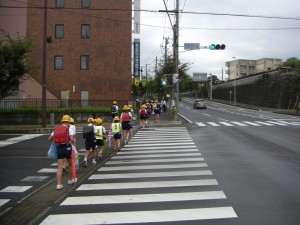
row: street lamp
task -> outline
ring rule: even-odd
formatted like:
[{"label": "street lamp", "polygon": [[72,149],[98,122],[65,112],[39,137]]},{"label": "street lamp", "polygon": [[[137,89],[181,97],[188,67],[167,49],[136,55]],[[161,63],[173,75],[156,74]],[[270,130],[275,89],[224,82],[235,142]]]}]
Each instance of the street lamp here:
[{"label": "street lamp", "polygon": [[[234,75],[234,106],[236,103],[236,72]],[[236,57],[232,57],[234,61],[235,58]]]}]

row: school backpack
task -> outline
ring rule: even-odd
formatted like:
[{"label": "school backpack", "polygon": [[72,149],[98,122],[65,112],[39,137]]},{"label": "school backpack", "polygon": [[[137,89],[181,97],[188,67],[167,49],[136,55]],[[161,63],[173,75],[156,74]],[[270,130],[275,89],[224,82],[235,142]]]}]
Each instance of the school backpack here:
[{"label": "school backpack", "polygon": [[140,111],[141,116],[142,115],[145,115],[146,113],[145,107],[144,109],[143,107]]},{"label": "school backpack", "polygon": [[128,112],[123,112],[122,115],[122,121],[126,122],[130,121],[131,118]]},{"label": "school backpack", "polygon": [[57,143],[68,143],[69,141],[69,127],[67,126],[60,125],[56,125],[54,128],[54,132],[53,141]]},{"label": "school backpack", "polygon": [[117,111],[116,106],[114,104],[111,108],[111,113],[116,113]]},{"label": "school backpack", "polygon": [[94,139],[95,137],[94,128],[93,124],[92,126],[90,126],[87,125],[83,127],[83,138],[90,139]]}]

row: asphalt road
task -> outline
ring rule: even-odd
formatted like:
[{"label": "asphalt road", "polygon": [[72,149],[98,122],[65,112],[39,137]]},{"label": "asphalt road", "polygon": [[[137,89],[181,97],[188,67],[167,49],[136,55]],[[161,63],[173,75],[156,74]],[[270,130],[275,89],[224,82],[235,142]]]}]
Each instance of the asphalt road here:
[{"label": "asphalt road", "polygon": [[299,117],[278,114],[265,111],[250,110],[221,104],[212,102],[208,102],[208,106],[207,110],[199,110],[193,109],[191,100],[180,101],[180,113],[188,119],[190,123],[187,126],[189,132],[219,183],[222,189],[230,201],[238,216],[238,220],[233,224],[285,224],[294,225],[299,224],[300,218],[300,138],[300,121]]},{"label": "asphalt road", "polygon": [[[207,110],[193,109],[191,100],[185,99],[179,105],[180,114],[186,118],[189,123],[181,125],[151,127],[138,132],[125,148],[97,170],[90,174],[89,178],[81,180],[78,185],[67,188],[66,196],[60,200],[58,191],[46,192],[58,199],[34,224],[127,224],[218,225],[256,224],[269,225],[298,225],[300,220],[299,210],[300,206],[300,150],[299,146],[300,122],[298,117],[245,109],[209,102]],[[48,185],[50,190],[56,187],[51,182],[55,174],[50,170],[56,168],[54,162],[45,156],[48,147],[47,136],[0,135],[0,144],[13,137],[26,139],[10,145],[0,147],[1,170],[0,177],[0,190],[5,190],[0,193],[1,212],[15,206],[27,195],[43,185]],[[8,192],[7,186],[31,186],[22,192]],[[13,224],[26,224],[17,221]],[[10,199],[6,204],[4,199]]]}]

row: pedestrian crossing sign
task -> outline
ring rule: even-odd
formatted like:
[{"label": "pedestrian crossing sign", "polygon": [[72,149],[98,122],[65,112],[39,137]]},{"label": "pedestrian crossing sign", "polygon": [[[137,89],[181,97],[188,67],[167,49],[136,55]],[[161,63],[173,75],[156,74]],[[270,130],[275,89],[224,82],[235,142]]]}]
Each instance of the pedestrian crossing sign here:
[{"label": "pedestrian crossing sign", "polygon": [[140,82],[139,77],[135,77],[134,80],[134,84],[137,88],[138,87]]}]

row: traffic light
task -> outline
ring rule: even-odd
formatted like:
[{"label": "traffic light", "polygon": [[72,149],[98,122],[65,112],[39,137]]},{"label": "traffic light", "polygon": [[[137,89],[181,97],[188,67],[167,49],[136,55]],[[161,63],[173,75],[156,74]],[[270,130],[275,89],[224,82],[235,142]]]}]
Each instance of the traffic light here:
[{"label": "traffic light", "polygon": [[224,45],[226,44],[211,44],[209,47],[210,50],[224,50],[226,46]]},{"label": "traffic light", "polygon": [[167,76],[163,75],[165,76],[162,76],[161,80],[161,84],[162,86],[166,86],[167,82]]}]

